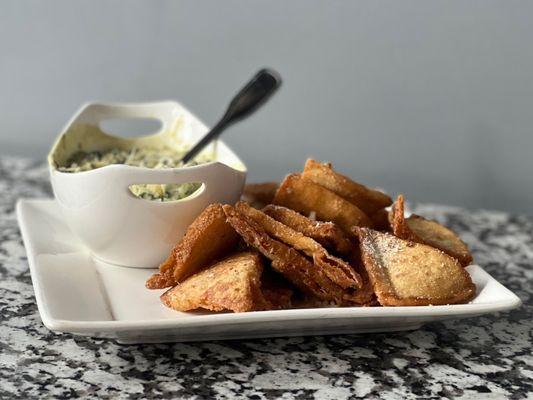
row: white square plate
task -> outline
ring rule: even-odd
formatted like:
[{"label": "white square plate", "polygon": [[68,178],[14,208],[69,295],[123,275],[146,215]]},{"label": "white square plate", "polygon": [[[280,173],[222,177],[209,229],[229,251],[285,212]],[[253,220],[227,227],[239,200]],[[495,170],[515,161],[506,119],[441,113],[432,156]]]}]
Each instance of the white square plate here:
[{"label": "white square plate", "polygon": [[520,306],[520,299],[488,274],[480,266],[472,265],[467,268],[477,287],[477,296],[468,304],[440,306],[408,307],[364,307],[302,309],[240,313],[187,313],[170,310],[159,301],[159,296],[163,291],[150,291],[144,288],[145,279],[155,270],[118,267],[95,260],[73,235],[64,223],[54,200],[20,200],[17,205],[17,215],[27,253],[37,304],[43,322],[50,330],[90,336],[114,338],[123,343],[163,342],[330,334],[396,331],[417,329],[425,323],[450,319],[471,317],[493,312],[509,310]]}]

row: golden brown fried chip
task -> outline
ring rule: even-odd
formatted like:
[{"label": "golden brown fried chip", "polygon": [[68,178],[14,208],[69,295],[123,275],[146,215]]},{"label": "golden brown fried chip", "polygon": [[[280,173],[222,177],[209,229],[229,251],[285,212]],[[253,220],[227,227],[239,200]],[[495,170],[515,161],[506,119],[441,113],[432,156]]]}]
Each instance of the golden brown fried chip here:
[{"label": "golden brown fried chip", "polygon": [[315,214],[317,219],[323,221],[331,221],[335,223],[347,233],[350,234],[352,226],[363,226],[367,227],[372,225],[372,223],[365,213],[356,206],[333,192],[309,180],[305,179],[300,174],[292,174],[287,176],[280,186],[273,201],[274,204],[284,206],[307,215]]},{"label": "golden brown fried chip", "polygon": [[271,261],[272,268],[283,275],[299,289],[322,299],[341,302],[346,292],[346,291],[336,285],[325,275],[323,270],[317,267],[294,249],[270,237],[261,226],[232,207],[228,205],[223,205],[228,221],[245,241],[250,246],[256,249]]},{"label": "golden brown fried chip", "polygon": [[271,203],[274,197],[278,187],[280,183],[274,182],[267,182],[263,183],[254,183],[245,185],[242,200],[248,202],[254,207],[259,209]]},{"label": "golden brown fried chip", "polygon": [[262,211],[274,219],[307,236],[315,240],[326,248],[333,250],[341,254],[348,254],[353,251],[354,245],[344,232],[332,222],[314,221],[291,209],[281,206],[269,204]]},{"label": "golden brown fried chip", "polygon": [[362,259],[380,304],[385,306],[436,305],[463,303],[469,301],[475,296],[476,288],[469,275],[456,259],[433,247],[400,239],[390,234],[379,232],[371,229],[355,227],[354,231],[359,236]]},{"label": "golden brown fried chip", "polygon": [[[159,272],[153,274],[149,277],[145,283],[146,288],[151,289],[161,289],[170,287],[174,286],[177,282],[175,281],[173,273],[173,269],[168,269],[162,270],[163,263],[160,267]],[[165,262],[165,268],[169,268],[167,267],[174,262],[170,257]]]},{"label": "golden brown fried chip", "polygon": [[264,297],[261,290],[261,275],[263,268],[258,253],[245,252],[232,255],[210,267],[188,278],[180,284],[165,292],[161,297],[162,302],[168,307],[180,311],[187,311],[201,308],[214,311],[222,311],[245,312],[269,308],[268,302]]},{"label": "golden brown fried chip", "polygon": [[404,208],[404,199],[403,195],[399,195],[392,208],[390,218],[394,235],[400,238],[405,239],[424,244],[434,247],[457,259],[463,266],[467,266],[471,264],[473,259],[468,247],[454,232],[435,221],[429,220],[414,214],[405,219]]},{"label": "golden brown fried chip", "polygon": [[338,173],[333,170],[330,163],[320,163],[312,159],[307,159],[302,175],[305,178],[332,191],[355,205],[368,215],[372,214],[378,210],[386,207],[392,204],[392,199],[383,192],[369,188],[352,180],[345,176]]},{"label": "golden brown fried chip", "polygon": [[204,268],[234,249],[238,241],[238,235],[227,222],[221,204],[212,204],[203,211],[189,227],[185,235],[173,249],[168,259],[158,267],[160,271],[149,278],[146,283],[146,287],[150,289],[159,289],[172,286]]},{"label": "golden brown fried chip", "polygon": [[267,234],[285,243],[302,252],[313,259],[317,269],[321,269],[332,282],[344,289],[353,288],[360,288],[362,284],[361,278],[348,263],[341,259],[330,255],[318,242],[287,226],[277,221],[261,211],[253,208],[245,202],[239,202],[234,206],[240,213],[253,220],[265,230]]},{"label": "golden brown fried chip", "polygon": [[414,238],[407,225],[405,221],[405,212],[404,197],[400,194],[395,201],[392,206],[388,216],[392,231],[394,235],[402,239],[410,240],[414,241]]},{"label": "golden brown fried chip", "polygon": [[419,240],[415,240],[441,250],[451,256],[457,259],[465,267],[473,263],[473,258],[467,246],[454,232],[435,221],[429,220],[417,215],[413,215],[405,219],[409,228]]}]

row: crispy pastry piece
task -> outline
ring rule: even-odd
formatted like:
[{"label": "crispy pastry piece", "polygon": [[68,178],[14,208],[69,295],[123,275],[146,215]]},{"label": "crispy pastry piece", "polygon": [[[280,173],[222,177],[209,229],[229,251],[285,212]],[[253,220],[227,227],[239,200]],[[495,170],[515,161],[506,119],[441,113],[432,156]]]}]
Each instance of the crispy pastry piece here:
[{"label": "crispy pastry piece", "polygon": [[146,283],[146,287],[150,289],[159,289],[173,286],[225,255],[235,248],[238,241],[238,235],[227,222],[221,204],[212,204],[205,209],[194,221],[189,227],[185,235],[173,249],[168,259],[158,267],[160,271],[149,278]]},{"label": "crispy pastry piece", "polygon": [[463,303],[472,299],[475,295],[476,289],[467,271],[460,265],[458,261],[439,250],[426,245],[400,239],[390,234],[379,232],[371,229],[355,227],[354,231],[358,235],[363,262],[380,304],[387,306],[402,306],[435,305]]},{"label": "crispy pastry piece", "polygon": [[415,241],[413,235],[410,231],[405,221],[405,211],[404,196],[400,194],[395,201],[392,206],[388,216],[392,231],[393,234],[398,237],[404,239]]},{"label": "crispy pastry piece", "polygon": [[315,213],[318,220],[325,221],[331,221],[335,223],[349,235],[353,226],[363,226],[367,227],[372,225],[372,223],[365,213],[355,205],[322,186],[302,177],[300,174],[292,174],[287,176],[278,189],[273,201],[274,204],[283,206],[308,215]]},{"label": "crispy pastry piece", "polygon": [[239,212],[234,207],[227,205],[223,205],[228,221],[244,240],[248,245],[255,248],[271,261],[272,268],[284,276],[298,288],[303,291],[324,300],[329,300],[341,302],[347,291],[336,285],[331,281],[321,268],[317,268],[313,263],[308,260],[296,250],[270,237],[261,226],[251,219]]},{"label": "crispy pastry piece", "polygon": [[312,159],[308,159],[305,164],[302,176],[332,191],[355,205],[368,215],[372,214],[378,210],[386,207],[392,204],[392,199],[387,195],[380,191],[369,188],[352,180],[345,176],[338,173],[333,170],[330,163],[320,163]]},{"label": "crispy pastry piece", "polygon": [[326,248],[331,249],[341,254],[348,254],[352,252],[354,246],[346,234],[338,227],[334,223],[330,222],[314,221],[291,209],[284,207],[271,204],[263,208],[263,212],[274,219],[307,236],[315,240]]},{"label": "crispy pastry piece", "polygon": [[250,204],[254,207],[259,209],[271,203],[274,197],[278,187],[280,183],[274,182],[266,182],[264,183],[254,183],[245,185],[243,194],[242,199]]},{"label": "crispy pastry piece", "polygon": [[261,290],[261,276],[263,269],[259,254],[250,252],[244,252],[232,255],[204,270],[188,278],[180,284],[165,292],[161,297],[161,301],[168,307],[180,311],[187,311],[201,308],[214,311],[224,311],[243,312],[267,309],[269,305]]},{"label": "crispy pastry piece", "polygon": [[313,259],[313,261],[317,268],[322,269],[328,278],[337,285],[344,289],[353,288],[360,288],[362,285],[362,280],[360,276],[350,265],[340,258],[330,255],[318,242],[287,226],[277,221],[261,211],[253,208],[245,202],[238,202],[235,206],[236,210],[254,221],[259,225],[272,237],[285,243],[302,252]]},{"label": "crispy pastry piece", "polygon": [[405,219],[404,210],[404,199],[403,195],[399,195],[392,208],[389,218],[391,222],[393,234],[399,238],[406,239],[419,243],[423,243],[441,250],[447,254],[457,259],[463,266],[467,266],[471,264],[473,259],[468,247],[454,232],[435,221],[429,220],[414,214]]},{"label": "crispy pastry piece", "polygon": [[[344,296],[343,301],[337,304],[337,306],[343,306],[347,307],[360,306],[366,307],[379,305],[371,282],[365,268],[362,264],[360,258],[359,250],[353,255],[353,259],[350,263],[362,279],[362,287],[348,295]],[[330,307],[332,303],[309,296],[303,295],[305,296],[297,296],[293,301],[293,305],[297,308],[307,308]]]}]

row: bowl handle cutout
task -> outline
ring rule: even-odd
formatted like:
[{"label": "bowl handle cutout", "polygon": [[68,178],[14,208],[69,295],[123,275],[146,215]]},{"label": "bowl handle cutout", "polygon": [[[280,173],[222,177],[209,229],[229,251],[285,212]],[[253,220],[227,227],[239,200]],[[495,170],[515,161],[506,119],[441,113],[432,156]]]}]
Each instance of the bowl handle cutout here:
[{"label": "bowl handle cutout", "polygon": [[[176,112],[181,109],[178,103],[171,101],[163,101],[161,102],[139,103],[90,103],[82,107],[80,112],[72,118],[68,125],[77,124],[84,124],[98,126],[104,122],[104,128],[109,120],[132,120],[132,124],[140,121],[138,120],[156,120],[149,123],[160,123],[158,131],[152,133],[156,134],[164,131],[170,128],[176,119]],[[108,131],[111,126],[107,126]],[[109,133],[114,135],[114,131]]]},{"label": "bowl handle cutout", "polygon": [[109,118],[101,120],[99,126],[101,131],[102,131],[109,135],[118,137],[131,138],[147,136],[151,136],[160,133],[163,125],[160,119],[152,118],[135,117],[133,118]]},{"label": "bowl handle cutout", "polygon": [[[232,198],[242,190],[242,186],[244,182],[245,173],[237,171],[219,162],[209,162],[211,163],[177,169],[150,169],[138,167],[110,166],[108,171],[113,177],[113,187],[116,188],[115,195],[122,197],[126,201],[136,201],[140,200],[130,191],[130,186],[142,184],[160,184],[180,185],[192,183],[199,183],[199,188],[186,198],[181,200],[195,200],[200,198],[213,199],[213,201],[218,198]],[[167,203],[172,204],[183,202],[179,201],[151,202],[148,203],[163,204]],[[112,172],[114,168],[116,173]]]},{"label": "bowl handle cutout", "polygon": [[128,188],[132,195],[141,200],[147,201],[162,202],[166,203],[183,201],[191,199],[199,195],[206,186],[199,182],[187,182],[189,183],[175,184],[145,183],[139,183],[129,186]]}]

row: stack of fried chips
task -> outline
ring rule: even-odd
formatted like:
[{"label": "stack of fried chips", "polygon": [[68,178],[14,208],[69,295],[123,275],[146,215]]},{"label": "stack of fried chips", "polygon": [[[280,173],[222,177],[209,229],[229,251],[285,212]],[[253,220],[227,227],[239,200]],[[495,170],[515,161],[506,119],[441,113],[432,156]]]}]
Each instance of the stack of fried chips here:
[{"label": "stack of fried chips", "polygon": [[280,185],[272,183],[248,185],[243,198],[248,201],[230,205],[212,204],[201,213],[175,247],[168,258],[146,284],[149,289],[171,288],[161,296],[163,304],[180,311],[202,309],[240,312],[315,306],[423,305],[468,302],[475,294],[475,288],[467,272],[462,268],[472,261],[468,248],[452,231],[437,223],[415,215],[405,218],[403,200],[401,195],[389,213],[386,208],[392,204],[391,198],[382,192],[362,185],[334,171],[330,165],[308,160],[302,173],[288,175]]}]

